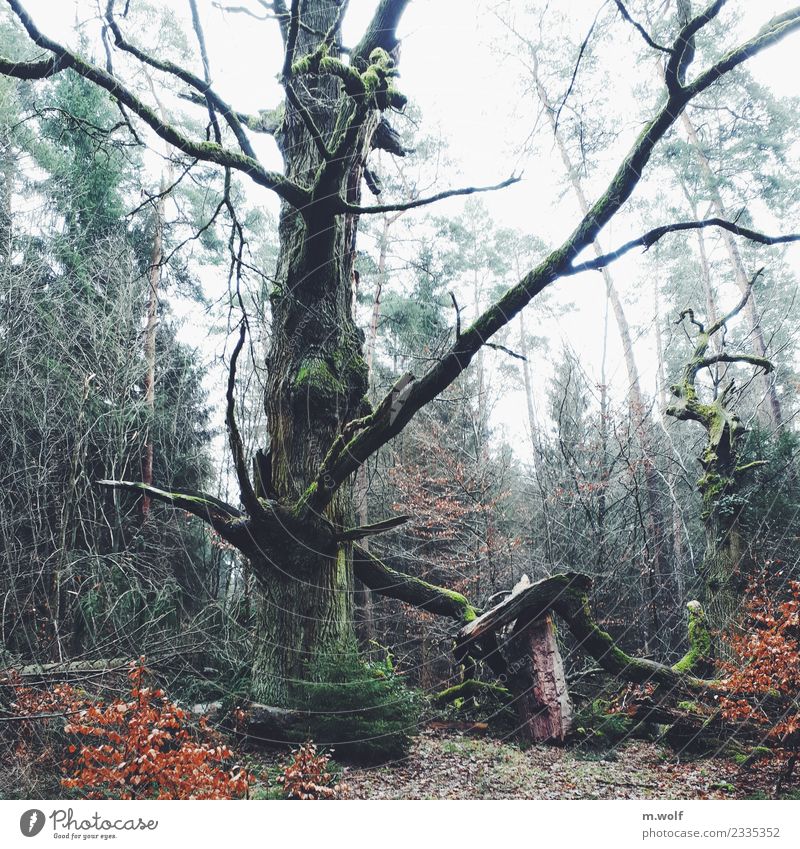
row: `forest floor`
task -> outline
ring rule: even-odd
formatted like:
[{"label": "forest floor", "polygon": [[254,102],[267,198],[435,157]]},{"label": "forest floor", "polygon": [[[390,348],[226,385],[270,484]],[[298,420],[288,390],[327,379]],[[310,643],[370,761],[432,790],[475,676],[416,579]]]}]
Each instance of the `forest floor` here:
[{"label": "forest floor", "polygon": [[424,730],[415,740],[408,757],[401,761],[378,767],[345,767],[342,779],[349,787],[349,797],[359,799],[714,799],[763,797],[774,783],[768,773],[756,767],[745,773],[732,761],[721,759],[681,760],[669,749],[653,743],[631,740],[608,752],[589,752],[573,747],[533,746],[524,750],[514,743],[490,737],[471,737],[449,731]]}]

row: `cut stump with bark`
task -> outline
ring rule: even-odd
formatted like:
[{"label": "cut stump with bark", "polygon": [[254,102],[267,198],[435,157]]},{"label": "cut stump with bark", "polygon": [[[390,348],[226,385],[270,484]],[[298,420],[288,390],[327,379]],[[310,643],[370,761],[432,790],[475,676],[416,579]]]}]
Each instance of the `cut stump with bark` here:
[{"label": "cut stump with bark", "polygon": [[573,713],[561,656],[556,637],[556,631],[552,616],[548,614],[532,620],[521,619],[516,622],[510,644],[515,658],[511,665],[516,668],[509,684],[516,697],[515,702],[520,721],[521,731],[533,742],[563,743],[571,729]]}]

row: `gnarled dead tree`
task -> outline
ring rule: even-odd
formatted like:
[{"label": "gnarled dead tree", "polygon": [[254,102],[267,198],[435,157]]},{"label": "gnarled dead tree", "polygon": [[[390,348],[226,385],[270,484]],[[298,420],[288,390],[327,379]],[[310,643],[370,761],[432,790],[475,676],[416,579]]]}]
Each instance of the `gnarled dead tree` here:
[{"label": "gnarled dead tree", "polygon": [[[697,319],[691,309],[684,310],[677,323],[687,320],[696,330],[692,357],[684,368],[680,380],[671,387],[672,401],[665,413],[679,420],[698,422],[706,431],[706,441],[699,459],[703,472],[696,485],[702,497],[702,516],[705,528],[706,544],[702,570],[709,621],[713,630],[718,633],[734,623],[748,578],[743,569],[746,552],[740,522],[743,500],[740,495],[744,476],[763,461],[740,465],[740,454],[746,427],[732,407],[736,396],[736,380],[717,377],[712,371],[714,383],[709,400],[703,400],[696,379],[705,370],[721,364],[743,364],[753,366],[765,375],[773,371],[772,363],[763,357],[744,353],[732,354],[725,350],[725,335],[728,324],[746,306],[754,281],[761,275],[761,270],[751,279],[742,299],[730,312],[707,327]],[[716,345],[713,351],[708,350],[714,341]]]}]

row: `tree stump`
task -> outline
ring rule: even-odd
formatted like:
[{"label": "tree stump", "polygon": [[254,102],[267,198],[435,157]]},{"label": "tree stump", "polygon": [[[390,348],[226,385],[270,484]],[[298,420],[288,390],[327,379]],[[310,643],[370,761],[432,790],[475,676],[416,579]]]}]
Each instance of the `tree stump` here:
[{"label": "tree stump", "polygon": [[573,717],[573,711],[552,616],[548,614],[534,619],[519,619],[514,626],[510,643],[514,658],[512,662],[513,679],[509,682],[514,695],[522,731],[526,737],[535,742],[563,743],[571,728]]}]

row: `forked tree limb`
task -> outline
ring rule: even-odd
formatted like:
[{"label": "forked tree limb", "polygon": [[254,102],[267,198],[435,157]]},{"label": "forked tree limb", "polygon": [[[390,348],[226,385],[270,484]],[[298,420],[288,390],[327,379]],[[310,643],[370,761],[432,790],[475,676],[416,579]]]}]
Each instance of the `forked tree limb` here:
[{"label": "forked tree limb", "polygon": [[106,91],[140,118],[161,138],[182,152],[199,160],[230,168],[245,173],[256,183],[273,191],[297,209],[302,209],[311,201],[311,192],[281,174],[267,169],[256,159],[240,151],[232,150],[215,143],[191,139],[172,124],[163,122],[159,114],[137,96],[115,76],[99,66],[82,58],[76,53],[45,35],[35,24],[19,0],[4,0],[11,8],[35,44],[53,54],[52,58],[44,61],[16,63],[0,56],[0,72],[9,76],[25,79],[45,78],[64,70],[70,69]]},{"label": "forked tree limb", "polygon": [[[454,382],[485,343],[516,316],[532,299],[557,279],[569,275],[575,258],[596,239],[599,233],[629,199],[640,180],[655,147],[673,125],[691,99],[709,87],[726,73],[786,35],[800,28],[800,7],[796,7],[765,26],[752,38],[740,44],[688,85],[673,88],[653,119],[647,124],[617,170],[605,191],[588,211],[570,237],[524,277],[459,336],[442,358],[431,367],[426,374],[403,389],[402,397],[393,390],[379,406],[384,412],[326,457],[324,468],[296,505],[299,510],[321,512],[329,503],[340,486],[366,459],[400,432],[416,413]],[[683,48],[681,40],[697,32],[712,16],[709,9],[691,21],[692,33],[684,26],[673,49],[677,52]]]}]

